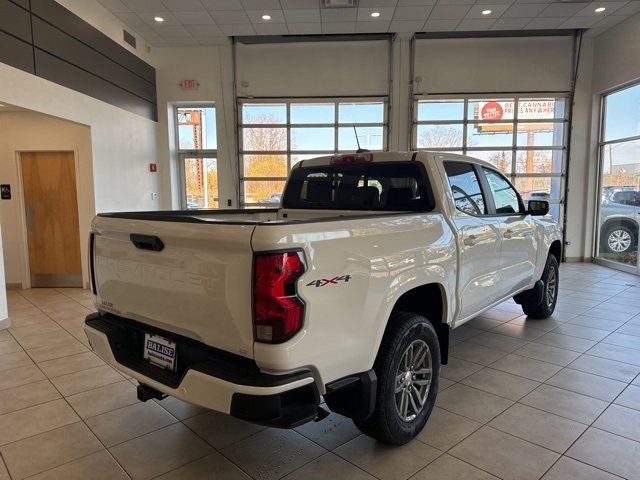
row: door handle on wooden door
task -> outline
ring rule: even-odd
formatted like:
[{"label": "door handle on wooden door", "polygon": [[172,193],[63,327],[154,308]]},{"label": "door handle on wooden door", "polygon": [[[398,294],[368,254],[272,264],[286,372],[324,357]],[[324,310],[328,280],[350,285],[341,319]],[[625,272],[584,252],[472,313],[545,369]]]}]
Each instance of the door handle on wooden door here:
[{"label": "door handle on wooden door", "polygon": [[466,236],[463,240],[463,243],[467,246],[475,246],[478,242],[478,237],[475,235],[468,235],[470,236]]},{"label": "door handle on wooden door", "polygon": [[25,215],[26,227],[28,231],[34,231],[35,229],[35,218],[34,211],[33,207],[29,205],[25,205]]}]

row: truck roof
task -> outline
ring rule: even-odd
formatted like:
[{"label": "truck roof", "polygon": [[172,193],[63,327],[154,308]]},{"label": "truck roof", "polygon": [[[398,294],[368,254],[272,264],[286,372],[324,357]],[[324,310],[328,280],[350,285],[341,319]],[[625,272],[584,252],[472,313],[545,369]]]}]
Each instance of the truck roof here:
[{"label": "truck roof", "polygon": [[333,159],[337,157],[362,156],[366,155],[371,157],[371,162],[394,162],[419,160],[426,163],[433,160],[438,155],[445,155],[448,157],[453,157],[457,160],[474,162],[488,167],[495,168],[495,166],[485,161],[470,156],[440,151],[411,151],[403,152],[399,151],[391,152],[375,152],[347,153],[335,155],[327,155],[301,161],[295,164],[294,168],[329,165]]}]

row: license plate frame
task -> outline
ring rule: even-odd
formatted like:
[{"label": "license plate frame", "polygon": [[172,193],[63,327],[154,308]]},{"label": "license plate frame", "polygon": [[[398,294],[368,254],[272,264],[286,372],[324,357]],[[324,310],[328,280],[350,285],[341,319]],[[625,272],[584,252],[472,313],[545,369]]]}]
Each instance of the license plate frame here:
[{"label": "license plate frame", "polygon": [[145,333],[143,351],[143,358],[153,365],[163,369],[175,372],[177,365],[177,344],[176,342],[161,336],[149,333]]}]

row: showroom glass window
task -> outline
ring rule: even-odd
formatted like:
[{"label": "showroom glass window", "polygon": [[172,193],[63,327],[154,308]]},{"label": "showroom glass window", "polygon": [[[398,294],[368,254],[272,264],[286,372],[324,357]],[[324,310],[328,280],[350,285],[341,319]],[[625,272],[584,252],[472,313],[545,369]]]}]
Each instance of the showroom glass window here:
[{"label": "showroom glass window", "polygon": [[412,147],[418,149],[444,151],[466,154],[489,162],[509,178],[519,191],[525,202],[530,199],[544,199],[550,202],[552,215],[558,221],[561,217],[561,210],[565,169],[566,135],[566,97],[534,97],[530,95],[497,97],[466,96],[457,98],[417,97],[414,106],[414,119],[412,133]]},{"label": "showroom glass window", "polygon": [[242,188],[241,203],[246,206],[275,206],[279,204],[286,179],[291,168],[299,161],[325,155],[358,150],[358,140],[361,147],[373,151],[385,151],[387,143],[387,101],[383,98],[366,99],[296,99],[286,100],[244,99],[239,102],[239,114],[240,176]]},{"label": "showroom glass window", "polygon": [[188,209],[219,208],[216,121],[216,108],[212,105],[182,105],[174,108],[176,131],[177,153],[183,188],[182,194],[184,207]]},{"label": "showroom glass window", "polygon": [[599,213],[596,232],[597,257],[603,260],[613,262],[635,272],[640,272],[640,265],[638,261],[638,251],[640,216],[640,84],[605,95],[602,101],[602,125],[599,145],[600,153],[600,182]]}]

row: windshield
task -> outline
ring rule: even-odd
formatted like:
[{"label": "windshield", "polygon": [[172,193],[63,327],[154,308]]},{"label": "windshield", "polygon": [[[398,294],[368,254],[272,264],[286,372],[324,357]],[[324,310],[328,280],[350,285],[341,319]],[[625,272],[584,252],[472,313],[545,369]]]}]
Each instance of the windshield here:
[{"label": "windshield", "polygon": [[282,204],[284,208],[305,209],[367,210],[382,211],[428,211],[433,209],[434,204],[432,192],[423,166],[417,162],[370,163],[353,165],[331,165],[315,167],[301,167],[293,170],[285,191]]}]

